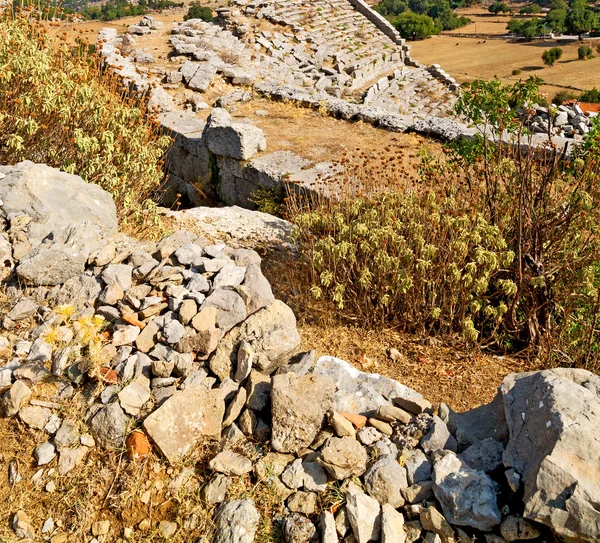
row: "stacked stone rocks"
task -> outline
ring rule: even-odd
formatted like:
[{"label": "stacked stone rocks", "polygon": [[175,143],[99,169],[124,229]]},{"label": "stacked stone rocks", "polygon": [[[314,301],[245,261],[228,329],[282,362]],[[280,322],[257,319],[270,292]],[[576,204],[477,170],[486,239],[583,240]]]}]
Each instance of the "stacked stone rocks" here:
[{"label": "stacked stone rocks", "polygon": [[537,105],[533,106],[533,111],[521,111],[521,116],[534,134],[550,134],[568,138],[572,138],[581,141],[586,134],[590,131],[591,123],[591,118],[585,115],[578,103],[560,105],[552,111],[545,107]]},{"label": "stacked stone rocks", "polygon": [[[53,469],[45,468],[57,458],[58,474],[70,474],[95,445],[110,449],[126,445],[132,458],[146,455],[152,446],[170,464],[177,464],[206,439],[220,437],[220,452],[209,461],[211,473],[201,497],[216,508],[214,540],[223,543],[253,542],[261,516],[252,500],[226,500],[233,479],[249,473],[255,483],[265,483],[285,506],[281,526],[286,543],[325,542],[464,542],[485,539],[487,543],[551,538],[553,533],[571,541],[597,541],[600,536],[598,509],[600,450],[600,378],[586,371],[567,369],[508,375],[492,403],[459,415],[443,404],[434,407],[417,392],[381,375],[362,373],[339,359],[296,352],[300,341],[291,309],[273,297],[256,252],[207,243],[189,232],[178,231],[156,243],[142,243],[116,233],[115,207],[106,193],[76,177],[27,162],[13,167],[0,167],[1,241],[7,297],[15,301],[2,323],[8,334],[0,336],[0,353],[9,361],[0,367],[1,410],[4,417],[18,417],[27,426],[44,431],[48,437],[31,452],[39,469],[33,477],[50,491],[54,488]],[[83,421],[59,416],[60,409],[78,390],[85,391],[89,406]],[[19,512],[11,519],[17,538],[36,538],[36,531],[25,513]],[[58,382],[58,393],[49,401],[36,398],[38,385],[47,381]],[[8,339],[24,320],[36,323],[26,338]],[[19,483],[19,468],[13,463],[8,467],[11,484]],[[160,528],[165,538],[179,528],[166,520]],[[184,469],[176,477],[184,485],[195,473]],[[323,507],[332,491],[338,496],[335,507]],[[98,323],[106,323],[103,333],[89,339]],[[106,533],[106,526],[94,523],[93,535]],[[85,232],[85,243],[72,232]],[[68,300],[70,309],[55,306]]]}]

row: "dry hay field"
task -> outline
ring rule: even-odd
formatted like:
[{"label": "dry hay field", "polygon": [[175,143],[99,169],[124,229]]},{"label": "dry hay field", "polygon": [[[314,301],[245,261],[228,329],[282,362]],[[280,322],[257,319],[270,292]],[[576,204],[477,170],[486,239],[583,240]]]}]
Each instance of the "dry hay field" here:
[{"label": "dry hay field", "polygon": [[[461,83],[468,82],[478,78],[489,79],[496,77],[509,83],[535,75],[541,77],[545,83],[541,89],[550,100],[559,91],[566,88],[580,91],[600,86],[600,54],[591,60],[581,61],[577,59],[577,48],[583,44],[589,45],[594,49],[599,40],[573,41],[566,45],[550,39],[527,42],[505,39],[487,39],[487,36],[506,34],[506,26],[511,16],[491,15],[481,8],[469,8],[458,12],[471,18],[473,22],[466,27],[421,41],[411,42],[413,58],[427,65],[440,64],[442,68]],[[541,59],[542,51],[559,45],[564,51],[561,59],[552,67],[545,66]],[[471,38],[458,37],[454,34],[472,34],[481,34],[481,37]],[[512,75],[513,70],[521,70],[520,74]]]}]

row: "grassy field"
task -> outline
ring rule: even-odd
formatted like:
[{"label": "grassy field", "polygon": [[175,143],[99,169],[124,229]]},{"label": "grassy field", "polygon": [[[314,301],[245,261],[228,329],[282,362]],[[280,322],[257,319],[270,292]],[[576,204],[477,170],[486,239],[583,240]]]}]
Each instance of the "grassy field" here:
[{"label": "grassy field", "polygon": [[[483,35],[501,35],[506,33],[506,25],[510,17],[487,14],[481,8],[458,11],[462,14],[469,16],[473,21],[470,25],[458,30],[421,41],[411,42],[413,58],[425,64],[438,64],[461,83],[471,81],[478,78],[489,79],[496,77],[509,82],[535,75],[540,77],[546,82],[541,91],[551,99],[560,89],[568,88],[580,91],[600,86],[600,54],[593,59],[580,62],[577,57],[577,49],[583,42],[573,42],[565,46],[554,40],[536,40],[529,42],[519,42],[515,40],[488,39]],[[562,58],[552,67],[545,66],[541,59],[542,51],[558,45],[562,46],[564,52]],[[457,33],[477,33],[482,34],[481,38],[462,38],[451,35]],[[599,40],[584,40],[583,44],[595,47]],[[513,70],[521,70],[520,75],[512,75]]]}]

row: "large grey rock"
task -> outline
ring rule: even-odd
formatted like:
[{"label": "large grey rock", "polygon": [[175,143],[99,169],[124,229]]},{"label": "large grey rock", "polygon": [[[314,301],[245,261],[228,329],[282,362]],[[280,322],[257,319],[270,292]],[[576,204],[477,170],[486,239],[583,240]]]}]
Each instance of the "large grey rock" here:
[{"label": "large grey rock", "polygon": [[296,376],[290,373],[273,377],[271,393],[272,411],[272,438],[271,442],[273,449],[279,452],[296,452],[312,443],[324,423],[327,412],[332,408],[335,391],[334,381],[329,376],[317,375]]},{"label": "large grey rock", "polygon": [[225,408],[222,393],[219,389],[204,390],[200,388],[187,388],[177,392],[172,396],[160,407],[145,419],[143,425],[146,432],[169,462],[174,463],[182,459],[202,436],[216,436],[220,435]]},{"label": "large grey rock", "polygon": [[215,154],[240,160],[247,160],[251,158],[259,152],[266,150],[266,140],[262,130],[250,124],[238,122],[234,122],[229,114],[225,109],[219,108],[215,108],[209,117],[204,132],[203,137],[209,150]]},{"label": "large grey rock", "polygon": [[296,328],[296,320],[292,310],[281,301],[275,301],[267,307],[250,316],[239,326],[232,329],[220,342],[209,362],[211,370],[222,380],[231,376],[233,368],[237,367],[237,359],[239,347],[244,340],[249,345],[253,352],[253,366],[265,374],[270,374],[280,366],[285,364],[289,356],[300,344],[300,338]]},{"label": "large grey rock", "polygon": [[380,504],[373,498],[360,491],[357,487],[351,485],[346,492],[346,512],[355,538],[358,543],[367,543],[372,540],[378,540],[381,532],[381,521]]},{"label": "large grey rock", "polygon": [[249,499],[232,501],[225,503],[218,508],[216,515],[216,531],[214,541],[216,543],[252,543],[260,520],[260,516],[253,502]]},{"label": "large grey rock", "polygon": [[483,472],[472,469],[452,452],[448,452],[435,463],[433,472],[434,492],[435,496],[441,505],[445,518],[452,524],[462,526],[469,526],[484,531],[489,531],[501,522],[501,516],[498,508],[496,495],[499,490],[498,485],[487,475]]},{"label": "large grey rock", "polygon": [[495,471],[502,466],[503,461],[502,459],[504,450],[504,446],[499,442],[492,438],[486,438],[480,442],[470,446],[460,455],[461,459],[474,469],[488,473]]},{"label": "large grey rock", "polygon": [[236,325],[245,320],[246,316],[246,309],[245,304],[241,297],[234,291],[222,289],[218,289],[213,292],[205,301],[202,307],[215,307],[217,310],[217,326],[222,330],[226,332],[230,330]]},{"label": "large grey rock", "polygon": [[406,533],[404,529],[404,518],[401,512],[397,511],[391,504],[384,504],[382,507],[381,522],[381,543],[405,543],[406,539]]},{"label": "large grey rock", "polygon": [[425,454],[420,449],[412,449],[414,450],[409,450],[403,453],[404,459],[404,465],[406,469],[408,482],[411,485],[431,479],[432,467],[431,463]]},{"label": "large grey rock", "polygon": [[18,277],[25,282],[34,285],[47,285],[52,286],[62,284],[68,280],[78,276],[83,272],[90,253],[97,249],[103,242],[103,231],[100,225],[90,222],[53,230],[52,235],[39,244],[26,256],[22,258],[16,269]]},{"label": "large grey rock", "polygon": [[600,377],[584,370],[574,369],[555,369],[531,373],[511,374],[502,382],[501,389],[510,437],[504,456],[505,467],[514,469],[521,476],[524,487],[524,517],[549,525],[559,536],[571,541],[598,541],[600,537],[600,435]]},{"label": "large grey rock", "polygon": [[508,437],[508,431],[501,394],[497,394],[492,402],[478,407],[462,413],[456,413],[450,409],[447,424],[449,429],[455,436],[458,442],[460,448],[466,448],[487,438],[493,438],[502,443],[505,443]]},{"label": "large grey rock", "polygon": [[28,401],[31,396],[32,392],[25,382],[18,379],[4,395],[0,403],[0,415],[7,417],[11,417],[17,414],[22,406]]},{"label": "large grey rock", "polygon": [[[341,437],[343,438],[331,437],[325,444],[322,449],[318,461],[328,472],[334,478],[340,480],[355,476],[360,476],[365,473],[367,462],[367,453],[363,446],[356,440],[350,437]],[[379,494],[383,494],[389,489],[389,485],[383,484],[376,469],[372,476],[372,489]]]},{"label": "large grey rock", "polygon": [[357,413],[366,415],[375,412],[381,405],[386,405],[393,399],[397,397],[412,398],[416,400],[422,400],[422,396],[417,392],[389,378],[376,374],[363,373],[344,361],[330,356],[325,356],[318,359],[312,372],[319,375],[328,375],[336,382],[337,388],[334,405],[334,409],[339,412]]},{"label": "large grey rock", "polygon": [[129,419],[117,401],[101,409],[91,420],[90,426],[96,440],[100,445],[106,448],[116,448],[122,446],[124,440],[126,435]]},{"label": "large grey rock", "polygon": [[26,161],[13,166],[0,166],[0,173],[4,174],[0,180],[0,200],[4,201],[0,209],[0,217],[5,218],[23,214],[29,215],[33,221],[27,226],[27,237],[33,249],[51,232],[88,222],[92,222],[101,226],[109,233],[117,232],[117,223],[116,208],[111,196],[97,185],[86,183],[78,176],[65,173],[45,165]]},{"label": "large grey rock", "polygon": [[408,487],[407,474],[405,468],[399,464],[394,455],[389,455],[380,459],[371,466],[364,475],[365,488],[370,496],[374,497],[381,505],[390,504],[396,509],[404,505],[404,499],[401,492]]},{"label": "large grey rock", "polygon": [[434,416],[433,421],[428,432],[421,441],[421,446],[426,453],[429,454],[441,449],[449,450],[453,452],[457,452],[458,445],[456,440],[450,433],[447,426],[438,416]]}]

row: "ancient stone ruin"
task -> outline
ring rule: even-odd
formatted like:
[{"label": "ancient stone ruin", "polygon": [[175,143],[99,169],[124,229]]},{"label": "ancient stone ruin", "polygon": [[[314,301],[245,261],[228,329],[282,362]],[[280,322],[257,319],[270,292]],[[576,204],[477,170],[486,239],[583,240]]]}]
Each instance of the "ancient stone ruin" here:
[{"label": "ancient stone ruin", "polygon": [[[131,462],[148,454],[151,447],[173,467],[173,477],[189,485],[197,474],[179,463],[207,438],[220,439],[219,451],[209,463],[212,474],[201,492],[207,504],[220,504],[215,513],[216,542],[251,543],[261,518],[252,499],[228,500],[227,490],[236,478],[249,473],[255,481],[266,481],[286,506],[281,525],[286,543],[327,542],[417,542],[483,541],[497,543],[525,540],[595,542],[600,538],[600,378],[584,370],[562,369],[507,375],[492,403],[458,414],[444,404],[433,405],[412,389],[381,375],[362,373],[340,359],[299,351],[300,339],[292,309],[275,299],[256,251],[209,242],[187,231],[177,231],[158,242],[140,242],[118,232],[115,208],[109,194],[77,177],[28,162],[0,169],[0,268],[11,308],[2,321],[0,381],[2,417],[18,417],[24,425],[43,431],[45,438],[32,451],[34,476],[46,486],[57,476],[73,475],[93,448],[127,448]],[[11,521],[17,539],[39,540],[45,527],[35,525],[24,511],[15,511]],[[87,394],[88,408],[83,421],[60,417],[61,407],[82,390]],[[344,498],[336,511],[317,509],[321,496],[333,488]],[[15,341],[12,332],[27,318],[36,324],[26,336]],[[56,383],[56,395],[40,401],[44,383]],[[109,528],[97,522],[91,529],[100,542]],[[11,462],[8,478],[17,485],[22,475]],[[184,528],[168,523],[161,527],[163,535]]]}]

